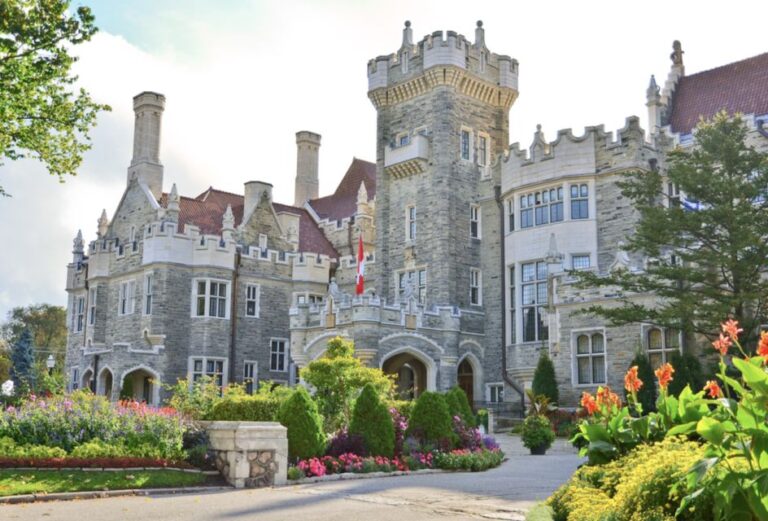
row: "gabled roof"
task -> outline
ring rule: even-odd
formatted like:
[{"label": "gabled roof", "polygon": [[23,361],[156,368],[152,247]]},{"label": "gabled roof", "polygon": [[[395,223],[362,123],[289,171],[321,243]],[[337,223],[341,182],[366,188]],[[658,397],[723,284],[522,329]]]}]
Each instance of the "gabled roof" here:
[{"label": "gabled roof", "polygon": [[[183,230],[184,225],[189,224],[198,226],[202,234],[221,235],[222,221],[227,205],[231,205],[235,220],[235,226],[240,225],[243,219],[244,199],[242,195],[226,192],[210,187],[195,198],[180,196],[179,209],[179,229]],[[299,216],[299,251],[323,254],[337,259],[339,255],[309,214],[305,209],[274,203],[273,207],[277,213],[292,213]],[[168,193],[163,193],[160,203],[166,209],[168,200]]]},{"label": "gabled roof", "polygon": [[737,113],[761,115],[768,114],[768,52],[757,56],[691,75],[681,77],[674,92],[669,119],[673,132],[688,134],[698,123],[700,117],[710,118],[723,109],[732,114]]},{"label": "gabled roof", "polygon": [[353,216],[357,209],[356,203],[360,184],[364,182],[369,201],[374,198],[376,190],[376,164],[354,158],[346,173],[340,182],[334,194],[309,201],[310,206],[321,219],[327,219],[333,221]]}]

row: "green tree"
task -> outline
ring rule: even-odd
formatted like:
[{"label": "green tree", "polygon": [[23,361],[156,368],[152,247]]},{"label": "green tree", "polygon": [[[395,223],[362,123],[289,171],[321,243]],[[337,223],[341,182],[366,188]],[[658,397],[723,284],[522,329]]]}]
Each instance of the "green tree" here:
[{"label": "green tree", "polygon": [[391,458],[394,452],[395,435],[392,417],[387,407],[380,398],[378,392],[371,383],[365,385],[360,395],[356,400],[349,432],[362,437],[369,455],[374,456],[383,456]]},{"label": "green tree", "polygon": [[315,399],[324,418],[326,432],[334,432],[343,426],[349,425],[353,403],[363,387],[370,383],[383,398],[392,398],[393,386],[392,378],[379,369],[366,367],[354,355],[354,344],[339,337],[329,340],[327,351],[324,356],[311,362],[301,372],[302,379],[315,388]]},{"label": "green tree", "polygon": [[34,356],[34,344],[32,335],[29,329],[25,329],[18,340],[13,345],[11,353],[11,362],[10,375],[17,389],[23,392],[34,389],[35,385]]},{"label": "green tree", "polygon": [[[656,402],[657,396],[655,375],[647,354],[639,350],[638,351],[628,367],[638,366],[638,377],[644,384],[637,393],[637,397],[638,401],[641,405],[644,414],[656,410]],[[627,393],[625,389],[625,402],[627,399]]]},{"label": "green tree", "polygon": [[0,328],[0,336],[11,345],[17,342],[24,330],[29,329],[32,335],[34,344],[37,348],[37,354],[40,358],[39,362],[44,362],[49,354],[53,354],[56,360],[56,368],[63,368],[67,337],[66,316],[65,308],[48,304],[39,304],[13,308],[8,314],[8,319]]},{"label": "green tree", "polygon": [[6,350],[6,348],[0,345],[0,384],[8,380],[10,376],[10,367],[11,363],[10,358],[10,351]]},{"label": "green tree", "polygon": [[471,427],[476,427],[476,418],[471,408],[466,394],[462,388],[455,386],[445,393],[444,397],[451,417],[458,416],[463,420],[465,424]]},{"label": "green tree", "polygon": [[316,405],[303,386],[298,386],[295,392],[282,404],[278,413],[278,418],[281,424],[287,428],[289,455],[290,461],[320,456],[325,452],[326,440],[323,430],[323,422]]},{"label": "green tree", "polygon": [[[627,250],[644,255],[649,260],[642,274],[619,269],[609,274],[575,272],[583,286],[611,286],[620,289],[619,305],[615,307],[592,306],[586,312],[606,318],[614,325],[645,322],[682,330],[689,339],[695,334],[715,335],[714,326],[730,316],[739,322],[744,329],[743,344],[754,350],[760,324],[767,322],[768,280],[764,275],[768,264],[768,156],[747,143],[747,130],[742,119],[722,112],[708,122],[700,122],[695,133],[695,142],[691,149],[675,149],[669,153],[666,172],[656,170],[630,173],[620,185],[623,195],[632,202],[639,216],[635,232],[627,238]],[[677,187],[687,200],[679,202],[668,195],[669,186]],[[654,295],[653,304],[646,304],[632,297],[638,294]],[[690,211],[691,201],[696,201],[697,211]]]},{"label": "green tree", "polygon": [[550,403],[555,404],[559,402],[559,392],[556,379],[554,366],[546,351],[544,351],[539,358],[534,374],[532,385],[532,390],[534,395],[544,395],[549,399]]},{"label": "green tree", "polygon": [[408,434],[416,437],[425,443],[437,445],[452,442],[454,436],[451,417],[444,396],[438,393],[428,391],[422,393],[416,401],[409,420]]},{"label": "green tree", "polygon": [[[55,175],[62,181],[66,175],[75,175],[84,154],[90,147],[88,132],[96,123],[97,113],[101,110],[110,110],[108,106],[94,103],[84,88],[75,93],[73,85],[78,78],[71,73],[71,66],[78,59],[70,54],[74,46],[89,40],[97,30],[91,10],[82,6],[70,12],[68,0],[0,0],[0,158],[16,160],[28,157],[37,159],[44,163],[50,174]],[[5,193],[0,186],[0,195]]]}]

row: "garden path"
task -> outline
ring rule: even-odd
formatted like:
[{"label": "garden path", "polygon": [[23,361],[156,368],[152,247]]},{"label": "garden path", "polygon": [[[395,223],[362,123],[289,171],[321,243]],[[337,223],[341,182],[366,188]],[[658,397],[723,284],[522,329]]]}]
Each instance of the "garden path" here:
[{"label": "garden path", "polygon": [[478,519],[523,520],[525,512],[536,503],[545,498],[567,479],[582,461],[562,439],[544,456],[529,456],[517,437],[501,434],[497,438],[509,459],[499,467],[482,473],[447,473],[328,482],[270,489],[219,492],[207,494],[116,498],[82,501],[0,506],[0,519],[21,521],[47,519],[58,521],[81,521],[85,519],[135,520],[139,517],[148,520],[216,521],[309,519],[316,520],[414,521],[444,519]]}]

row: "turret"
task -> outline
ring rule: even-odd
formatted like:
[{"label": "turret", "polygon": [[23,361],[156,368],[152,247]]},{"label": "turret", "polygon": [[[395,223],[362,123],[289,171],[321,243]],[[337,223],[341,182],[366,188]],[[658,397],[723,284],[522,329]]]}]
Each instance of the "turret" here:
[{"label": "turret", "polygon": [[318,197],[319,189],[318,170],[319,172],[319,150],[321,142],[321,135],[310,131],[300,131],[296,133],[297,155],[297,169],[295,181],[295,196],[294,205],[300,207],[304,205],[309,199],[314,199]]},{"label": "turret", "polygon": [[166,211],[166,215],[168,219],[174,222],[178,222],[178,218],[180,210],[180,200],[175,182],[172,186],[171,192],[168,197],[168,201]]},{"label": "turret", "polygon": [[133,156],[128,171],[128,182],[135,178],[141,183],[145,184],[156,199],[159,200],[162,194],[163,167],[159,159],[161,131],[161,122],[165,104],[165,97],[161,94],[144,91],[133,98],[133,104],[135,115]]},{"label": "turret", "polygon": [[73,263],[77,264],[83,260],[84,256],[84,243],[82,233],[79,229],[77,234],[73,241],[73,251],[72,249],[73,256]]},{"label": "turret", "polygon": [[655,76],[652,74],[646,94],[647,100],[646,105],[648,108],[648,123],[649,133],[654,134],[661,127],[662,109],[660,90],[655,80]]},{"label": "turret", "polygon": [[226,241],[232,240],[235,227],[235,220],[233,212],[230,204],[228,204],[225,212],[222,219],[222,238]]},{"label": "turret", "polygon": [[109,222],[105,208],[103,210],[100,217],[97,222],[98,226],[98,233],[97,231],[98,238],[102,238],[106,236],[109,224]]}]

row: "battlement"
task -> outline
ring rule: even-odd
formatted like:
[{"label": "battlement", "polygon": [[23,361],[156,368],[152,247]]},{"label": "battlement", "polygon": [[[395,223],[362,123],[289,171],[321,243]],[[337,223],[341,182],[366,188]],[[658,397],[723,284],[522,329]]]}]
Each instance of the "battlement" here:
[{"label": "battlement", "polygon": [[425,36],[417,45],[413,43],[410,22],[406,22],[401,48],[394,53],[377,57],[368,62],[369,96],[377,107],[387,104],[388,95],[380,93],[394,87],[403,87],[405,92],[393,92],[395,103],[404,96],[413,97],[437,85],[452,85],[468,93],[493,100],[492,94],[504,93],[499,102],[511,106],[517,96],[518,80],[518,62],[508,56],[490,52],[486,46],[484,29],[480,20],[477,24],[475,43],[470,42],[465,36],[453,31],[437,31]]}]

